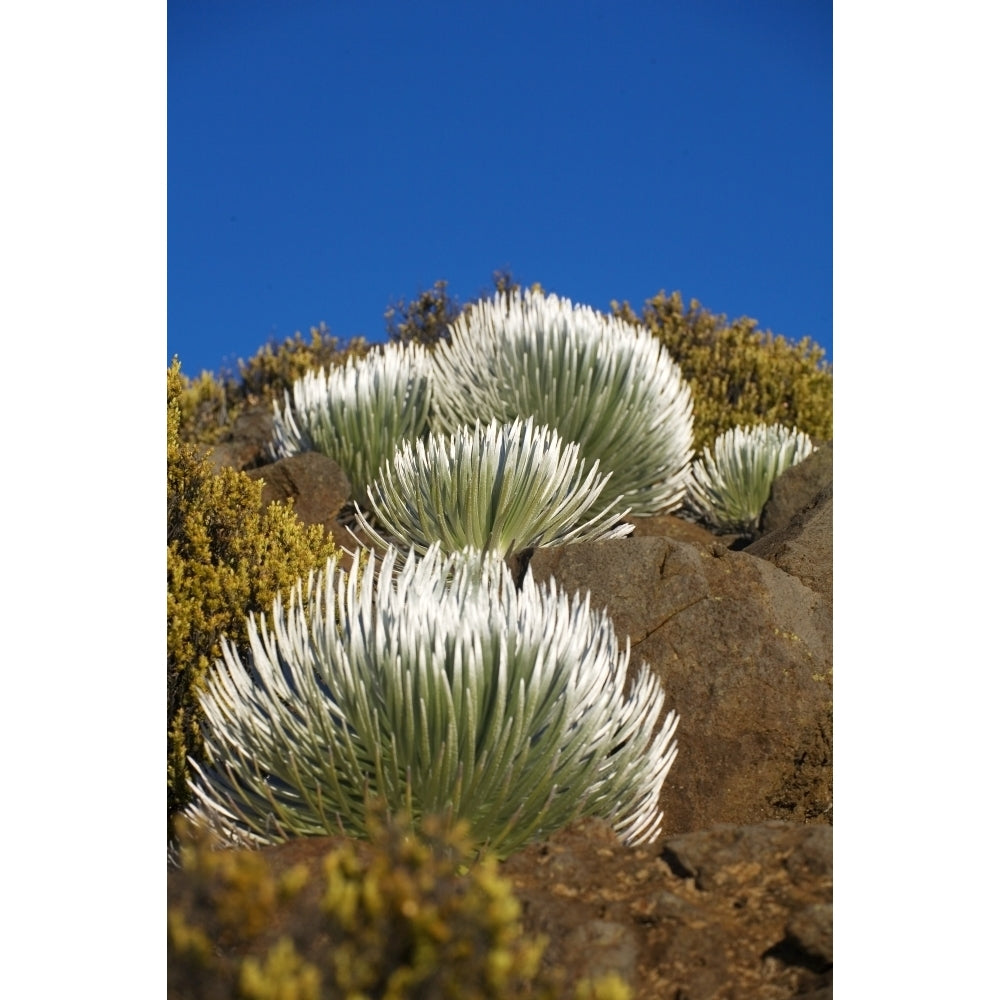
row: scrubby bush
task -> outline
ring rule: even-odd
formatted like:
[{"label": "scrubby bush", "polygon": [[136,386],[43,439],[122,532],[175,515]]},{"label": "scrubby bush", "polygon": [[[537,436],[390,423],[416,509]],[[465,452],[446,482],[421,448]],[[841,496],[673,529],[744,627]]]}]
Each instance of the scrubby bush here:
[{"label": "scrubby bush", "polygon": [[[449,294],[447,290],[448,282],[440,279],[431,288],[418,293],[417,297],[409,302],[402,299],[389,305],[384,315],[385,327],[389,342],[407,343],[416,342],[431,350],[441,343],[447,343],[451,340],[450,326],[463,313],[472,308],[472,303],[463,303]],[[492,272],[492,290],[483,292],[479,297],[484,298],[496,293],[506,294],[516,291],[521,287],[507,268]],[[531,290],[541,291],[541,286],[535,283]]]},{"label": "scrubby bush", "polygon": [[720,434],[741,424],[777,423],[796,426],[817,441],[833,440],[833,392],[832,369],[823,361],[824,350],[807,338],[795,344],[769,332],[760,331],[755,320],[742,317],[728,324],[725,315],[713,315],[693,299],[686,310],[679,292],[675,292],[668,298],[663,291],[646,303],[640,318],[628,304],[612,303],[612,313],[628,322],[645,326],[665,345],[690,385],[694,410],[694,447],[700,452]]},{"label": "scrubby bush", "polygon": [[761,513],[770,496],[774,482],[786,469],[806,458],[814,449],[808,436],[793,428],[771,424],[735,428],[721,434],[694,464],[685,505],[689,510],[718,530],[752,536],[758,529]]},{"label": "scrubby bush", "polygon": [[197,378],[190,378],[179,373],[180,387],[175,398],[179,416],[178,427],[179,438],[186,443],[208,446],[216,444],[230,427],[243,407],[243,403],[235,389],[235,383],[224,376],[218,377],[204,370]]},{"label": "scrubby bush", "polygon": [[364,502],[366,488],[384,461],[402,444],[414,441],[427,430],[431,396],[430,367],[426,350],[418,342],[404,346],[391,343],[359,359],[353,358],[328,371],[310,371],[294,382],[290,394],[285,392],[283,408],[274,402],[274,457],[281,458],[316,449],[338,463],[352,484],[354,498]]},{"label": "scrubby bush", "polygon": [[188,802],[188,756],[201,757],[199,693],[203,676],[213,660],[221,655],[220,637],[225,631],[235,636],[245,625],[246,615],[269,606],[275,594],[337,553],[320,526],[305,527],[289,506],[273,504],[261,513],[262,483],[229,469],[216,476],[208,463],[198,458],[196,447],[179,440],[179,398],[185,389],[178,361],[167,372],[167,572],[168,816],[172,816]]},{"label": "scrubby bush", "polygon": [[418,343],[431,350],[440,342],[450,340],[449,325],[462,313],[463,304],[447,292],[447,281],[441,280],[435,282],[432,288],[420,292],[414,300],[407,302],[401,299],[388,307],[384,315],[386,330],[390,343]]},{"label": "scrubby bush", "polygon": [[682,501],[692,449],[691,396],[679,369],[650,333],[550,294],[517,292],[478,302],[453,323],[451,342],[433,353],[435,373],[433,426],[446,434],[465,424],[530,418],[557,431],[564,441],[579,443],[581,457],[588,462],[600,461],[602,472],[611,474],[597,506],[613,504],[621,496],[635,518],[677,508]]},{"label": "scrubby bush", "polygon": [[292,592],[286,604],[275,601],[272,626],[249,620],[252,666],[244,665],[230,641],[207,679],[202,699],[207,767],[197,765],[189,816],[238,843],[258,844],[340,831],[365,836],[365,795],[375,795],[414,819],[433,814],[468,822],[473,840],[504,855],[587,814],[608,819],[625,842],[642,842],[657,836],[662,820],[658,793],[676,754],[674,712],[655,728],[665,697],[661,684],[644,663],[627,686],[628,646],[621,652],[607,613],[591,611],[588,596],[570,598],[551,581],[547,589],[534,583],[529,566],[520,590],[502,560],[469,550],[444,557],[434,546],[423,559],[388,550],[376,579],[374,559],[345,573],[332,564]]},{"label": "scrubby bush", "polygon": [[581,982],[572,993],[563,974],[539,971],[546,941],[525,937],[520,925],[520,905],[490,852],[473,858],[473,846],[461,826],[453,827],[429,816],[417,831],[407,822],[378,820],[371,812],[368,824],[369,845],[345,840],[324,858],[322,883],[309,882],[309,870],[301,864],[276,877],[258,852],[213,850],[205,838],[188,840],[182,849],[183,876],[172,876],[168,930],[168,1000],[483,1000],[552,1000],[573,996],[595,1000],[627,1000],[631,992],[617,976],[598,984]]},{"label": "scrubby bush", "polygon": [[566,443],[548,427],[537,427],[529,420],[460,429],[452,435],[434,434],[427,441],[405,442],[383,466],[367,493],[374,524],[358,509],[358,527],[378,548],[386,545],[383,535],[399,547],[412,547],[422,554],[435,542],[447,553],[470,547],[508,557],[533,548],[620,537],[632,532],[632,525],[620,523],[629,510],[620,503],[607,507],[599,506],[607,480],[597,465],[587,465],[580,457],[577,443]]}]

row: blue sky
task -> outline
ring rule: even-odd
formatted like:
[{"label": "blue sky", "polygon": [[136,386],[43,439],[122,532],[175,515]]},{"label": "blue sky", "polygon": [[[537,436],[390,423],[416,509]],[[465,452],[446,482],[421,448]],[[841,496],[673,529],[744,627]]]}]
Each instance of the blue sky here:
[{"label": "blue sky", "polygon": [[809,335],[832,357],[832,128],[832,5],[824,0],[496,3],[169,0],[168,15],[167,360],[177,353],[187,374],[234,365],[268,341],[325,322],[336,336],[382,340],[386,306],[446,278],[452,295],[468,300],[489,286],[493,270],[508,267],[517,279],[605,310],[613,298],[638,307],[662,288],[732,317],[746,315],[793,341]]}]

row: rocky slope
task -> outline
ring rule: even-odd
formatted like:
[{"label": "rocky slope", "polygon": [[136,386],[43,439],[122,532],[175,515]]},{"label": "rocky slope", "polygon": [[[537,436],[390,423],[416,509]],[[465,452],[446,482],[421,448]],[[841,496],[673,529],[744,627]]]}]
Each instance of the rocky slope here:
[{"label": "rocky slope", "polygon": [[[535,551],[529,561],[536,579],[555,578],[566,590],[590,590],[593,606],[608,608],[620,639],[630,638],[633,664],[645,660],[664,682],[668,706],[680,712],[679,755],[663,788],[664,832],[654,845],[625,849],[602,821],[586,820],[506,860],[503,869],[522,904],[525,930],[550,938],[545,960],[572,969],[575,975],[617,970],[641,1000],[778,1000],[791,996],[832,997],[832,446],[825,446],[779,479],[764,515],[761,537],[743,548],[672,515],[640,520],[631,538]],[[355,547],[343,524],[349,485],[335,463],[315,454],[263,465],[267,421],[251,415],[212,456],[218,464],[234,464],[265,480],[264,502],[291,496],[303,521],[324,524],[343,545]],[[267,849],[275,864],[291,855],[317,867],[330,844],[324,839]]]}]

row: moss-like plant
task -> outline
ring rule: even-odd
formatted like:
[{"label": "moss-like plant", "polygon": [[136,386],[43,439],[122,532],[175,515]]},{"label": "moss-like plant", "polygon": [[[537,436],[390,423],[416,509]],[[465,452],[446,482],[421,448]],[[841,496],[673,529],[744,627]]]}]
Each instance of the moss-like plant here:
[{"label": "moss-like plant", "polygon": [[204,837],[186,840],[181,851],[183,874],[171,876],[168,928],[168,1000],[342,1000],[347,997],[386,1000],[559,1000],[572,995],[589,1000],[629,1000],[630,989],[616,976],[597,983],[582,981],[571,994],[565,973],[540,968],[546,941],[525,936],[520,926],[520,906],[492,853],[475,858],[466,831],[429,816],[415,831],[407,821],[378,819],[373,812],[368,825],[370,845],[348,840],[326,854],[320,885],[310,884],[307,866],[297,865],[278,877],[257,852],[213,850]]},{"label": "moss-like plant", "polygon": [[629,650],[620,651],[610,619],[589,608],[589,598],[535,585],[529,568],[520,590],[502,560],[469,550],[445,557],[434,546],[422,560],[411,551],[404,560],[390,547],[376,580],[374,559],[347,572],[330,567],[293,591],[286,605],[275,600],[272,628],[250,619],[251,666],[244,664],[228,641],[202,695],[208,768],[198,767],[190,816],[238,841],[261,843],[344,830],[365,836],[365,795],[375,795],[415,819],[433,813],[468,822],[473,840],[505,855],[585,814],[608,819],[626,843],[652,839],[660,829],[659,791],[676,754],[674,712],[656,729],[665,696],[661,684],[643,663],[630,686],[626,684]]},{"label": "moss-like plant", "polygon": [[588,462],[600,461],[603,472],[611,474],[598,504],[612,504],[620,495],[636,517],[674,509],[682,502],[692,450],[692,415],[690,393],[678,367],[650,333],[552,295],[517,291],[477,303],[453,322],[451,342],[435,351],[434,427],[448,433],[465,424],[530,418],[557,431],[565,441],[579,443],[581,457]]},{"label": "moss-like plant", "polygon": [[290,397],[286,392],[284,410],[274,403],[275,432],[273,450],[276,457],[285,457],[309,450],[320,451],[338,463],[352,483],[354,498],[364,501],[366,488],[383,462],[404,442],[415,440],[427,430],[430,402],[430,372],[427,352],[419,343],[404,346],[391,344],[325,372],[321,370],[308,372],[294,383]]},{"label": "moss-like plant", "polygon": [[724,315],[714,315],[693,299],[686,309],[679,291],[668,297],[663,291],[645,303],[641,317],[634,313],[628,304],[612,303],[612,313],[631,324],[642,324],[667,347],[690,386],[695,413],[694,446],[699,452],[708,446],[718,435],[741,424],[778,423],[799,428],[816,440],[833,440],[833,390],[832,369],[824,362],[824,350],[807,338],[795,344],[768,331],[760,331],[755,320],[744,317],[729,323]]},{"label": "moss-like plant", "polygon": [[597,462],[588,467],[579,456],[579,444],[565,443],[548,427],[536,427],[531,418],[503,425],[494,420],[488,426],[463,427],[452,435],[434,434],[427,441],[405,442],[390,461],[386,462],[368,491],[374,526],[359,508],[357,525],[379,547],[387,546],[383,534],[400,547],[412,547],[422,554],[435,542],[447,553],[470,547],[506,557],[528,549],[620,537],[632,532],[632,525],[620,523],[629,510],[618,501],[602,508],[608,475],[600,476]]},{"label": "moss-like plant", "polygon": [[273,505],[261,512],[262,483],[230,469],[216,476],[208,462],[199,459],[196,448],[179,440],[180,409],[178,400],[185,387],[178,361],[167,372],[167,572],[168,816],[172,816],[188,802],[188,757],[201,758],[199,693],[202,679],[212,661],[221,655],[220,639],[224,631],[236,635],[250,613],[269,607],[274,595],[332,557],[338,551],[319,526],[305,527],[289,505]]},{"label": "moss-like plant", "polygon": [[774,482],[782,472],[806,458],[813,450],[813,444],[807,435],[794,428],[774,424],[749,427],[741,426],[724,432],[693,466],[686,507],[718,530],[752,536],[758,529],[761,514],[770,494]]}]

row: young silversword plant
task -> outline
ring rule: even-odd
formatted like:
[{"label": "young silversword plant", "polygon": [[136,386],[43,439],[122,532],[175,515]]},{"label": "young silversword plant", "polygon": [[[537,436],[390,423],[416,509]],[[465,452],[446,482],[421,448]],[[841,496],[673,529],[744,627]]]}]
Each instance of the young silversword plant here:
[{"label": "young silversword plant", "polygon": [[451,343],[439,346],[432,357],[435,373],[433,426],[436,430],[449,432],[464,424],[529,417],[556,430],[565,441],[578,442],[583,460],[601,462],[604,473],[611,473],[598,504],[608,505],[621,495],[635,517],[676,509],[682,502],[692,453],[693,425],[690,389],[664,347],[647,331],[552,295],[516,291],[479,302],[451,324]]},{"label": "young silversword plant", "polygon": [[609,475],[599,476],[599,463],[587,464],[579,456],[579,444],[563,442],[558,434],[547,427],[537,427],[531,418],[501,424],[494,420],[487,426],[462,427],[452,435],[434,434],[426,442],[404,443],[390,461],[386,462],[368,491],[374,526],[358,508],[358,526],[379,548],[385,548],[390,542],[424,553],[435,542],[447,553],[467,547],[507,556],[529,549],[589,540],[617,538],[629,534],[634,526],[620,521],[628,512],[619,495],[607,506],[604,491]]},{"label": "young silversword plant", "polygon": [[783,471],[801,461],[813,451],[813,444],[806,434],[779,424],[740,426],[718,436],[713,445],[693,466],[686,504],[690,510],[719,530],[751,536],[757,531],[762,511],[770,495],[773,483]]},{"label": "young silversword plant", "polygon": [[501,559],[470,550],[445,556],[434,546],[423,559],[389,548],[377,575],[375,559],[345,571],[331,565],[292,592],[287,607],[275,600],[272,629],[250,618],[251,665],[243,665],[228,642],[202,696],[208,766],[194,765],[192,819],[242,843],[259,844],[341,831],[365,838],[366,801],[373,796],[414,819],[433,813],[468,822],[474,841],[505,855],[585,814],[607,818],[627,844],[653,839],[661,828],[660,790],[676,754],[674,711],[656,728],[665,697],[660,681],[642,663],[631,685],[626,684],[630,647],[620,650],[609,617],[590,609],[589,596],[568,598],[551,579],[547,588],[534,584],[529,568],[520,590]]},{"label": "young silversword plant", "polygon": [[391,456],[401,441],[413,441],[427,430],[430,401],[430,369],[427,351],[418,343],[404,346],[389,344],[360,358],[351,358],[340,367],[306,373],[293,384],[291,398],[286,391],[284,411],[275,401],[273,457],[284,458],[308,450],[316,450],[337,461],[351,482],[355,497],[364,501],[365,489],[384,460]]}]

